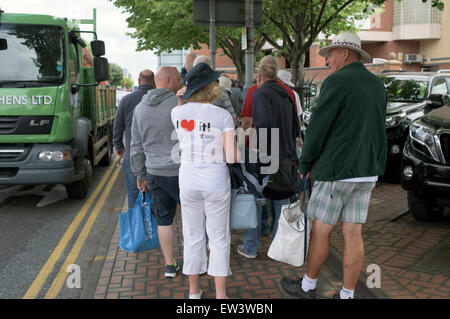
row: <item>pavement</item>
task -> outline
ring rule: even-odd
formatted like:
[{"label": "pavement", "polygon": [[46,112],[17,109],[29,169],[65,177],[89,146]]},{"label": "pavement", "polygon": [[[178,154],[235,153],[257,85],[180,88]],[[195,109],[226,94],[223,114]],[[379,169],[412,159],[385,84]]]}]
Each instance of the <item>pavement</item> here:
[{"label": "pavement", "polygon": [[[379,183],[372,193],[367,223],[363,226],[363,235],[365,246],[365,262],[356,289],[356,297],[362,299],[450,299],[450,211],[446,212],[442,221],[437,223],[423,223],[413,220],[408,212],[406,194],[400,185]],[[84,298],[105,299],[184,299],[188,297],[188,279],[180,271],[174,279],[164,278],[164,259],[159,249],[138,253],[129,253],[118,248],[119,236],[118,223],[111,230],[112,240],[96,258],[99,276],[90,276],[91,293],[82,294]],[[305,267],[295,267],[275,261],[266,256],[270,243],[270,237],[262,237],[257,259],[248,259],[236,253],[237,246],[242,243],[243,231],[232,230],[230,263],[233,274],[227,280],[227,294],[232,299],[292,299],[293,297],[284,292],[280,284],[281,277],[297,277],[303,275]],[[342,262],[343,238],[338,224],[332,234],[329,257],[321,272],[317,287],[317,295],[319,299],[329,299],[342,287]],[[181,218],[178,212],[174,222],[174,257],[182,264],[183,255]],[[215,298],[214,279],[206,274],[200,277],[200,284],[206,300]],[[118,214],[127,210],[126,199],[123,206],[114,213]]]}]

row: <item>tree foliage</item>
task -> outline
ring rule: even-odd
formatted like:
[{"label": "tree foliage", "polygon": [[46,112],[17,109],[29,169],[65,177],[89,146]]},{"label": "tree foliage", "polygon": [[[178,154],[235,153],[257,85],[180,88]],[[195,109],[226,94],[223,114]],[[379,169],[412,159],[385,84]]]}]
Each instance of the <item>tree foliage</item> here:
[{"label": "tree foliage", "polygon": [[[272,27],[279,31],[273,36],[264,32],[262,34],[266,40],[280,52],[289,62],[293,71],[293,83],[302,84],[303,76],[303,67],[305,59],[305,53],[317,38],[320,32],[328,36],[332,34],[337,34],[344,31],[357,31],[354,22],[367,17],[374,12],[375,8],[382,6],[386,0],[264,0],[263,14],[264,24],[270,28]],[[431,0],[433,6],[442,10],[443,4],[438,0]],[[276,41],[282,39],[282,45]],[[428,0],[422,0],[424,3]]]},{"label": "tree foliage", "polygon": [[118,65],[114,63],[109,63],[109,83],[114,86],[121,86],[122,84],[123,75],[123,71],[121,67]]},{"label": "tree foliage", "polygon": [[134,81],[130,78],[127,77],[122,79],[122,85],[123,83],[122,87],[126,87],[128,89],[132,89],[134,85]]},{"label": "tree foliage", "polygon": [[[193,0],[148,0],[144,1],[140,0],[109,0],[129,14],[127,21],[129,27],[137,31],[128,34],[132,37],[137,39],[137,50],[155,50],[157,55],[164,51],[168,51],[179,50],[188,48],[192,45],[196,49],[200,49],[202,43],[209,43],[209,27],[205,26],[198,26],[193,23]],[[236,67],[238,75],[238,81],[242,86],[245,76],[245,51],[242,50],[241,43],[241,28],[216,27],[216,45],[223,50],[224,54],[232,60]],[[264,44],[264,39],[258,36],[255,45],[255,51],[260,49]]]},{"label": "tree foliage", "polygon": [[[370,15],[377,6],[381,6],[386,0],[263,0],[263,24],[261,28],[255,30],[255,53],[257,53],[267,40],[275,49],[289,61],[293,71],[293,82],[300,85],[303,80],[303,67],[305,59],[305,53],[317,38],[320,32],[326,35],[336,34],[348,30],[357,32],[354,22]],[[128,26],[137,30],[131,36],[137,39],[138,46],[137,50],[156,50],[157,54],[167,51],[192,47],[199,49],[201,43],[209,43],[209,27],[194,25],[192,16],[193,12],[193,0],[109,0],[129,14]],[[245,53],[241,46],[241,28],[216,27],[216,45],[224,50],[224,54],[231,58],[237,69],[239,83],[243,85],[245,70]],[[430,0],[433,6],[443,10],[443,3],[439,0]]]}]

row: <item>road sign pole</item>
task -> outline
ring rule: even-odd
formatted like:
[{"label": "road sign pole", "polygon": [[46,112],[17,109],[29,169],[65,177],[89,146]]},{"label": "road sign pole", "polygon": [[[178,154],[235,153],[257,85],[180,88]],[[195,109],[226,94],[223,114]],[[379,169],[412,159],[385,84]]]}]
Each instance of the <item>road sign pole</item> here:
[{"label": "road sign pole", "polygon": [[244,87],[244,94],[246,95],[248,89],[252,86],[254,69],[254,46],[253,35],[254,23],[253,0],[245,0],[245,24],[247,29],[246,33],[247,39],[247,47],[245,55],[245,68],[246,74],[245,79],[246,79]]},{"label": "road sign pole", "polygon": [[210,55],[213,68],[214,70],[216,66],[215,56],[216,58],[216,42],[215,35],[216,37],[215,26],[215,0],[209,0],[209,4],[210,14],[209,13],[210,19]]}]

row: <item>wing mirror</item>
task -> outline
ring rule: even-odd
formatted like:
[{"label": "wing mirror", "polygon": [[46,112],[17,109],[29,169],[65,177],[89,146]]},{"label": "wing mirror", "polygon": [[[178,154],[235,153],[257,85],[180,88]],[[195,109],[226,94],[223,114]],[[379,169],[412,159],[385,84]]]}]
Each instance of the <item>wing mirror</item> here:
[{"label": "wing mirror", "polygon": [[437,108],[442,106],[448,103],[449,99],[449,96],[445,94],[432,94],[428,97],[427,102],[427,103],[430,107],[435,108]]},{"label": "wing mirror", "polygon": [[7,44],[7,40],[3,38],[0,38],[0,50],[7,50],[8,46]]}]

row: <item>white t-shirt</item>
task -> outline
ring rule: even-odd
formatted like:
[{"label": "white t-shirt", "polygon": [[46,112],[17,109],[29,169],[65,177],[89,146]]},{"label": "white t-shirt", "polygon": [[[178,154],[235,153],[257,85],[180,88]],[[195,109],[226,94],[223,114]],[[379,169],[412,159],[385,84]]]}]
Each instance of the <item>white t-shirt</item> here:
[{"label": "white t-shirt", "polygon": [[229,112],[219,107],[209,104],[188,102],[188,103],[174,108],[171,113],[172,121],[177,133],[181,152],[181,163],[179,173],[179,183],[180,189],[184,189],[206,191],[222,191],[230,188],[230,179],[223,148],[222,134],[230,130],[234,130],[234,122]]}]

